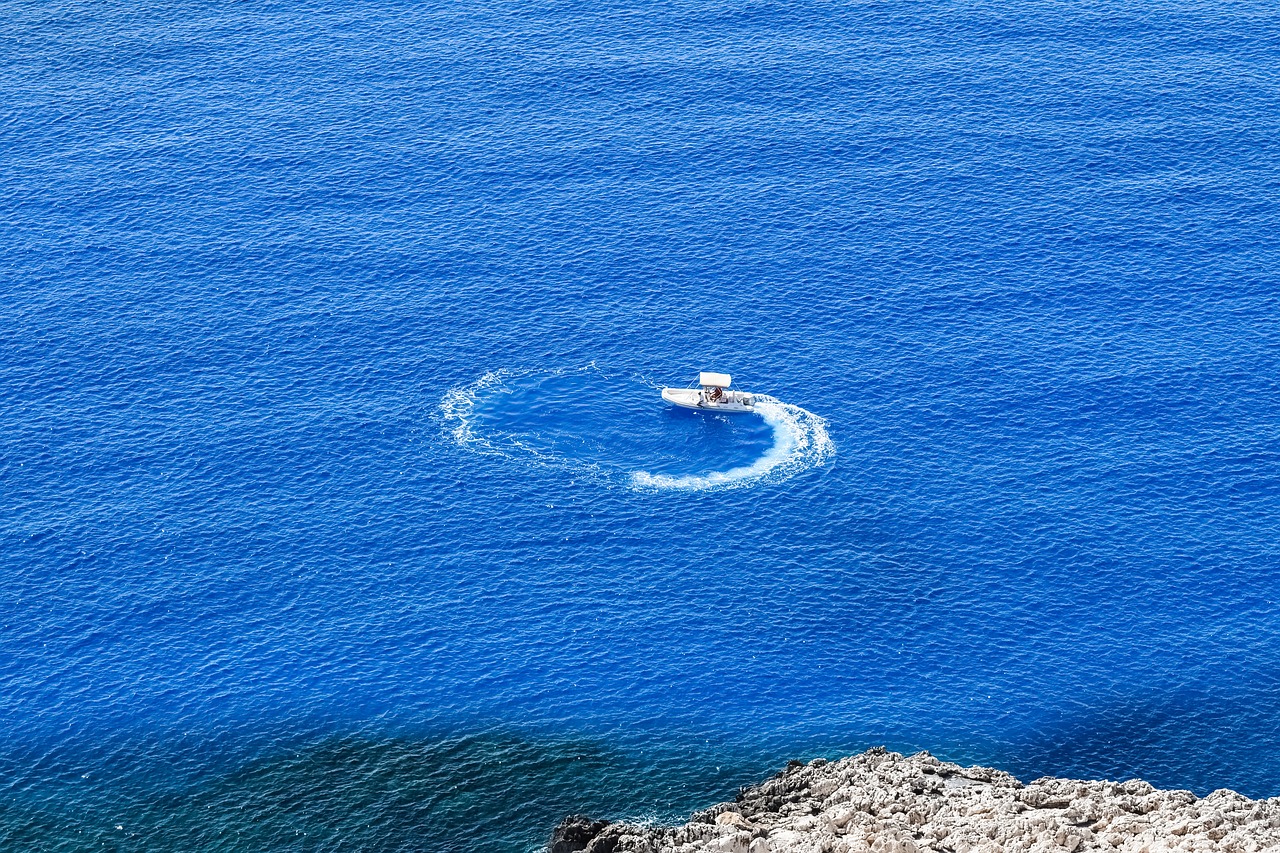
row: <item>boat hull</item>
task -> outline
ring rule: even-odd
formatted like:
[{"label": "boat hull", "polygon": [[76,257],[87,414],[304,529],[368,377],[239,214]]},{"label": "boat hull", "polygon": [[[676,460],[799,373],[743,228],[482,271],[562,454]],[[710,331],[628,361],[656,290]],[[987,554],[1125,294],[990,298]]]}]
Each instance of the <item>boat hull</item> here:
[{"label": "boat hull", "polygon": [[726,392],[728,399],[720,401],[708,401],[699,389],[662,388],[662,400],[679,407],[704,412],[714,412],[734,414],[755,413],[755,405],[753,396],[742,392]]}]

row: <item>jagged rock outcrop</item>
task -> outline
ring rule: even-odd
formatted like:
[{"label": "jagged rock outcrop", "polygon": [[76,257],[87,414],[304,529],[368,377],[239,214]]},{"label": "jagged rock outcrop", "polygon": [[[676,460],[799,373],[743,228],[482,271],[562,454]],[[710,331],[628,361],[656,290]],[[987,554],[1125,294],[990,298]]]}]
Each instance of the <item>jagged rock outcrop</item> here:
[{"label": "jagged rock outcrop", "polygon": [[1199,798],[1184,790],[1158,790],[1143,781],[1113,782],[1043,778],[1026,785],[1001,770],[944,763],[925,752],[910,756],[875,749],[834,762],[793,763],[773,778],[741,792],[736,801],[698,812],[682,827],[663,827],[593,821],[579,815],[568,819],[556,830],[551,849],[556,853],[924,853],[1002,853],[1009,850],[1039,853],[1207,851],[1231,853],[1280,850],[1280,798],[1254,801],[1226,789]]}]

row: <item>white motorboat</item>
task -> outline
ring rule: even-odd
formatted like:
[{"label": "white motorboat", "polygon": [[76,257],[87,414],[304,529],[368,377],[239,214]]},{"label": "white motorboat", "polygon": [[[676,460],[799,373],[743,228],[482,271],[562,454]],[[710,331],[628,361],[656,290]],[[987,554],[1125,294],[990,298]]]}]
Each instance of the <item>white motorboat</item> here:
[{"label": "white motorboat", "polygon": [[730,390],[731,376],[727,374],[708,372],[700,372],[697,388],[676,388],[664,387],[661,392],[662,398],[669,403],[685,408],[706,412],[743,413],[752,413],[756,411],[757,396],[746,392]]}]

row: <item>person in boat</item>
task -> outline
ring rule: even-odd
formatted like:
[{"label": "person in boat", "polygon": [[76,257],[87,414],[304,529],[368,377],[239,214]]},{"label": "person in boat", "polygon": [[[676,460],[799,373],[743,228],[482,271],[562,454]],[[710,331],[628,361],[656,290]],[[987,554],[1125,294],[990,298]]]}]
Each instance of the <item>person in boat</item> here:
[{"label": "person in boat", "polygon": [[719,387],[713,387],[711,391],[707,395],[707,397],[710,402],[719,402],[723,396],[723,389]]}]

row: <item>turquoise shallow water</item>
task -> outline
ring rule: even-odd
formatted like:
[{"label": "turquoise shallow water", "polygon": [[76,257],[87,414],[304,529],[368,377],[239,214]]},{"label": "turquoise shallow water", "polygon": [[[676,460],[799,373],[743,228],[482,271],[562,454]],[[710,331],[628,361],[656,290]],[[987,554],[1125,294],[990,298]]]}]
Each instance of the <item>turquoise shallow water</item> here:
[{"label": "turquoise shallow water", "polygon": [[[568,811],[668,820],[723,798],[790,760],[880,745],[999,766],[1020,775],[1141,776],[1158,785],[1280,795],[1277,518],[1280,507],[1278,156],[1280,19],[1266,4],[703,4],[60,5],[6,2],[1,140],[0,513],[0,847],[24,850],[531,850]],[[703,368],[773,399],[760,416],[704,418],[664,408],[657,391]]]}]

